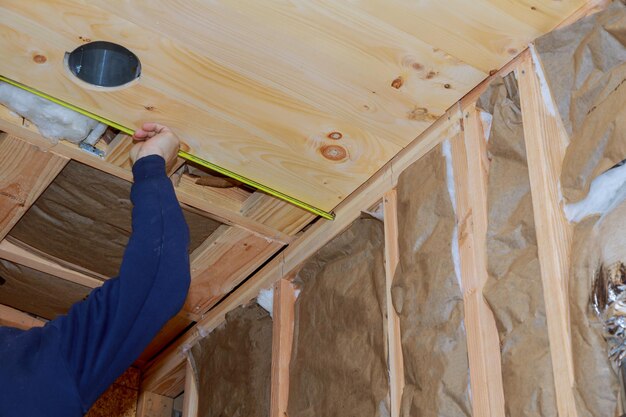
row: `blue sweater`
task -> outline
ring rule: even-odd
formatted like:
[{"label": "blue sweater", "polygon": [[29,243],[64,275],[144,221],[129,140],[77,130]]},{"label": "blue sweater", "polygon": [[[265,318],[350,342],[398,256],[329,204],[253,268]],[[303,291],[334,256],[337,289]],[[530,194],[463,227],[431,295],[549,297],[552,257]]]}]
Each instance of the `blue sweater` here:
[{"label": "blue sweater", "polygon": [[0,417],[18,416],[35,417],[67,417],[82,416],[115,379],[133,363],[166,322],[180,310],[186,297],[190,280],[188,252],[189,232],[171,183],[166,175],[164,160],[158,156],[148,156],[139,160],[133,167],[134,181],[130,197],[134,205],[132,216],[132,234],[126,249],[118,277],[107,281],[103,286],[93,291],[85,301],[75,304],[67,314],[49,322],[43,327],[22,331],[14,328],[0,327]]}]

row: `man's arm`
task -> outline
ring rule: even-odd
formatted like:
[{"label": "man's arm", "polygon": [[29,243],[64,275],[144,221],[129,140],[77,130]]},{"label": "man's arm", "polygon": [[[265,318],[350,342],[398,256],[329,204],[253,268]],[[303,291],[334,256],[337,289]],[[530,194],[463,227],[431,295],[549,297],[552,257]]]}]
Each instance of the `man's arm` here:
[{"label": "man's arm", "polygon": [[[132,233],[126,249],[118,278],[109,280],[100,288],[94,290],[86,300],[73,306],[68,314],[50,323],[57,328],[61,336],[60,353],[75,379],[84,407],[88,408],[115,379],[133,363],[166,322],[180,310],[186,297],[190,280],[188,250],[189,238],[188,229],[171,183],[166,174],[166,159],[174,159],[178,146],[177,139],[164,127],[146,123],[138,138],[147,139],[133,150],[133,157],[138,159],[133,167],[134,181],[131,193],[131,199],[134,205],[132,217]],[[148,131],[142,138],[141,133]]]}]

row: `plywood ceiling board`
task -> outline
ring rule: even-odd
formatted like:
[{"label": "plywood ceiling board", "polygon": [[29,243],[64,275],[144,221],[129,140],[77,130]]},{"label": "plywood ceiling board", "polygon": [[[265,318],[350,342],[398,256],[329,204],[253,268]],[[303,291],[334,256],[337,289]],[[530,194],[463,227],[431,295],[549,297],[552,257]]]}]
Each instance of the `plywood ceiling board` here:
[{"label": "plywood ceiling board", "polygon": [[549,31],[584,4],[584,0],[424,0],[397,0],[392,4],[376,0],[364,0],[358,2],[358,8],[435,47],[485,72],[498,69],[520,52],[533,39]]},{"label": "plywood ceiling board", "polygon": [[[583,0],[550,0],[537,7],[538,0],[489,0],[441,2],[433,0],[414,2],[400,0],[340,2],[332,1],[156,1],[4,0],[0,5],[0,73],[134,129],[143,120],[155,119],[172,126],[191,146],[194,154],[325,210],[331,210],[484,77],[491,66],[501,64],[545,28],[553,27]],[[106,40],[125,45],[139,56],[143,70],[139,82],[122,90],[103,92],[82,88],[63,69],[63,54],[90,40]],[[340,132],[340,140],[327,137],[334,132]]]},{"label": "plywood ceiling board", "polygon": [[[145,27],[92,5],[76,1],[2,2],[4,32],[2,48],[5,54],[0,70],[7,75],[114,120],[133,126],[146,119],[157,118],[176,127],[200,156],[327,210],[331,209],[417,134],[485,74],[433,51],[430,46],[384,25],[380,28],[349,16],[331,18],[328,10],[287,10],[278,3],[250,4],[237,10],[227,4],[199,2],[189,10],[176,3],[163,3],[159,20],[136,14],[143,9],[133,3],[128,19],[134,19]],[[135,51],[142,61],[144,70],[140,83],[123,90],[104,93],[84,90],[69,79],[62,67],[62,54],[83,43],[79,38],[117,41]],[[418,60],[432,62],[431,68],[441,75],[432,80],[418,74],[404,81],[401,90],[390,86],[402,71],[403,57],[416,54]],[[342,132],[341,146],[348,152],[339,163],[322,157],[321,146],[335,143],[325,135],[336,130]],[[217,51],[199,44],[217,44],[224,54],[237,57],[233,65]],[[233,68],[236,64],[253,74],[258,66],[260,75],[252,79]],[[185,43],[176,33],[199,39],[198,45]],[[39,65],[32,60],[35,55],[46,56],[47,62]],[[188,24],[192,14],[201,19],[199,24]],[[160,34],[162,27],[168,28],[175,33]],[[219,18],[228,25],[218,25],[213,18]],[[201,28],[202,34],[193,33],[193,28]],[[105,6],[122,8],[124,4]],[[427,108],[431,116],[421,114]],[[441,92],[432,91],[436,84]],[[279,82],[291,79],[285,86]]]}]

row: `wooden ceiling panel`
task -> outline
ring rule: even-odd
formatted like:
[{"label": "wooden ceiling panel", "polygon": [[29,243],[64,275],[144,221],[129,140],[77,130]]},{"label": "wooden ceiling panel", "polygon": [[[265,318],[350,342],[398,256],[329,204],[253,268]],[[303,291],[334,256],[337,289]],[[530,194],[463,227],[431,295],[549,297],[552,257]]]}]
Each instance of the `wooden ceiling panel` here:
[{"label": "wooden ceiling panel", "polygon": [[[177,1],[155,0],[151,1],[3,0],[0,6],[0,73],[134,129],[144,120],[156,120],[171,125],[192,148],[193,154],[325,210],[331,210],[486,76],[486,72],[502,65],[530,41],[558,24],[582,4],[583,0],[540,0],[364,1]],[[135,52],[143,63],[140,81],[124,89],[104,92],[85,87],[70,76],[63,67],[63,55],[89,40],[105,40],[121,44]]]}]

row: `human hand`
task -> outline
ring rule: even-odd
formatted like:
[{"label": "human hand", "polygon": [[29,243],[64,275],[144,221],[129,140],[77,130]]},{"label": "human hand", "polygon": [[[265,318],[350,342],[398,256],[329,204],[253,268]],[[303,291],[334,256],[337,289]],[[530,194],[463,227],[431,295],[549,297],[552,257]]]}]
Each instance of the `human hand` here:
[{"label": "human hand", "polygon": [[155,123],[144,123],[141,128],[134,133],[133,138],[136,143],[130,151],[130,158],[133,163],[145,156],[152,155],[159,155],[164,159],[168,167],[172,165],[176,159],[180,144],[179,138],[166,126]]}]

